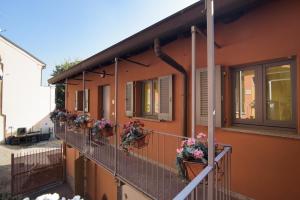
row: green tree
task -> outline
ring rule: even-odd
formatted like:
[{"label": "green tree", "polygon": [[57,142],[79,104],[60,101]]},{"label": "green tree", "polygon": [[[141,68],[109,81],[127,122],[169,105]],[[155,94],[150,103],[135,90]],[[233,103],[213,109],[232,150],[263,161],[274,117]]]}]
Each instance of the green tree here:
[{"label": "green tree", "polygon": [[[57,84],[56,86],[55,93],[55,98],[56,108],[59,109],[65,108],[65,85],[61,84]],[[63,71],[67,70],[73,66],[79,63],[80,62],[79,60],[71,61],[67,60],[62,63],[63,64],[57,65],[56,65],[54,70],[53,71],[52,76],[58,75],[58,74],[63,72]]]}]

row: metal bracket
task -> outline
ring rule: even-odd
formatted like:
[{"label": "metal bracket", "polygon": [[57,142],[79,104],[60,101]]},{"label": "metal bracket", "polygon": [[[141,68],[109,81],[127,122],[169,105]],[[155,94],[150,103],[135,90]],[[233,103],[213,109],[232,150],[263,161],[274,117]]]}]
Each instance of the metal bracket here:
[{"label": "metal bracket", "polygon": [[[207,38],[207,36],[206,32],[205,32],[197,27],[195,25],[196,32],[202,36],[206,38]],[[220,45],[216,42],[214,42],[215,47],[219,48],[218,49],[222,48],[221,45]]]},{"label": "metal bracket", "polygon": [[104,69],[102,72],[92,71],[86,71],[86,72],[99,75],[102,77],[100,78],[104,78],[106,76],[115,76],[113,74],[107,73],[106,72]]},{"label": "metal bracket", "polygon": [[141,63],[137,61],[132,60],[127,58],[118,58],[121,60],[125,61],[138,65],[145,67],[149,67],[151,65],[147,64]]}]

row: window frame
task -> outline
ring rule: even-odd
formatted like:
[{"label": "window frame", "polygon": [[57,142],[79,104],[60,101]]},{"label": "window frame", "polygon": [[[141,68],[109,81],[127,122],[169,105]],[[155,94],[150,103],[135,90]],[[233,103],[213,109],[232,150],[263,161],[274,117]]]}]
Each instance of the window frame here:
[{"label": "window frame", "polygon": [[[230,72],[232,75],[231,94],[232,92],[232,109],[231,107],[232,123],[234,125],[254,125],[267,127],[290,128],[296,129],[297,115],[297,89],[295,90],[292,88],[297,88],[297,84],[296,62],[294,57],[289,59],[285,59],[269,61],[266,61],[254,64],[250,64],[235,66],[230,68]],[[266,94],[266,71],[267,67],[271,67],[283,65],[288,64],[290,65],[292,97],[291,101],[292,109],[292,119],[289,121],[267,120],[267,110],[266,101],[267,103]],[[235,114],[236,114],[235,110],[236,106],[235,96],[236,74],[237,71],[246,70],[254,69],[256,78],[255,83],[255,120],[249,119],[236,119]]]}]

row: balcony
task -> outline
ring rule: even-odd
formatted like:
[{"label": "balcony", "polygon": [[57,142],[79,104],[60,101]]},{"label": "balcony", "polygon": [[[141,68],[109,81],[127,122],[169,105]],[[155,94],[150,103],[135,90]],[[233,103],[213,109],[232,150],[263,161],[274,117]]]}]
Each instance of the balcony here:
[{"label": "balcony", "polygon": [[78,131],[69,130],[66,126],[55,123],[55,132],[56,136],[63,140],[67,145],[71,146],[79,151],[86,157],[92,160],[103,167],[116,176],[120,180],[133,186],[137,189],[153,199],[174,199],[172,198],[183,199],[192,197],[195,199],[206,199],[208,191],[207,182],[209,172],[213,173],[215,181],[214,192],[215,196],[226,199],[230,199],[230,162],[231,148],[226,146],[215,161],[217,167],[214,170],[213,167],[207,166],[192,182],[188,183],[182,180],[178,175],[176,165],[176,149],[180,146],[181,142],[185,137],[154,131],[149,131],[147,140],[148,145],[143,148],[137,149],[133,149],[130,153],[122,151],[119,147],[119,134],[108,139],[103,138],[96,141],[91,139],[87,129]]}]

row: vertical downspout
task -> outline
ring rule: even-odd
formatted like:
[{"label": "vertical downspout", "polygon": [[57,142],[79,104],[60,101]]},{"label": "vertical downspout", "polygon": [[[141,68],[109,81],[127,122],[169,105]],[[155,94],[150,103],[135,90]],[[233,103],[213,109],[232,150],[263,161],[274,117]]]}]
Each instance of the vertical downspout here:
[{"label": "vertical downspout", "polygon": [[[207,53],[208,75],[208,165],[214,167],[214,156],[215,158],[214,152],[215,118],[215,73],[214,50],[214,0],[206,0],[207,10],[207,14],[206,12],[207,18]],[[213,199],[214,197],[213,193],[214,191],[214,174],[212,171],[208,176],[208,199]]]},{"label": "vertical downspout", "polygon": [[192,66],[191,79],[192,77],[192,84],[191,107],[191,134],[192,138],[195,138],[196,120],[196,27],[194,26],[191,27],[192,41],[192,45],[191,43],[192,49],[192,58],[191,62]]},{"label": "vertical downspout", "polygon": [[115,93],[114,106],[115,114],[114,112],[115,128],[115,134],[114,141],[115,139],[114,158],[114,163],[115,167],[114,172],[114,176],[116,176],[117,170],[117,159],[118,143],[117,145],[118,139],[118,58],[115,58]]}]

